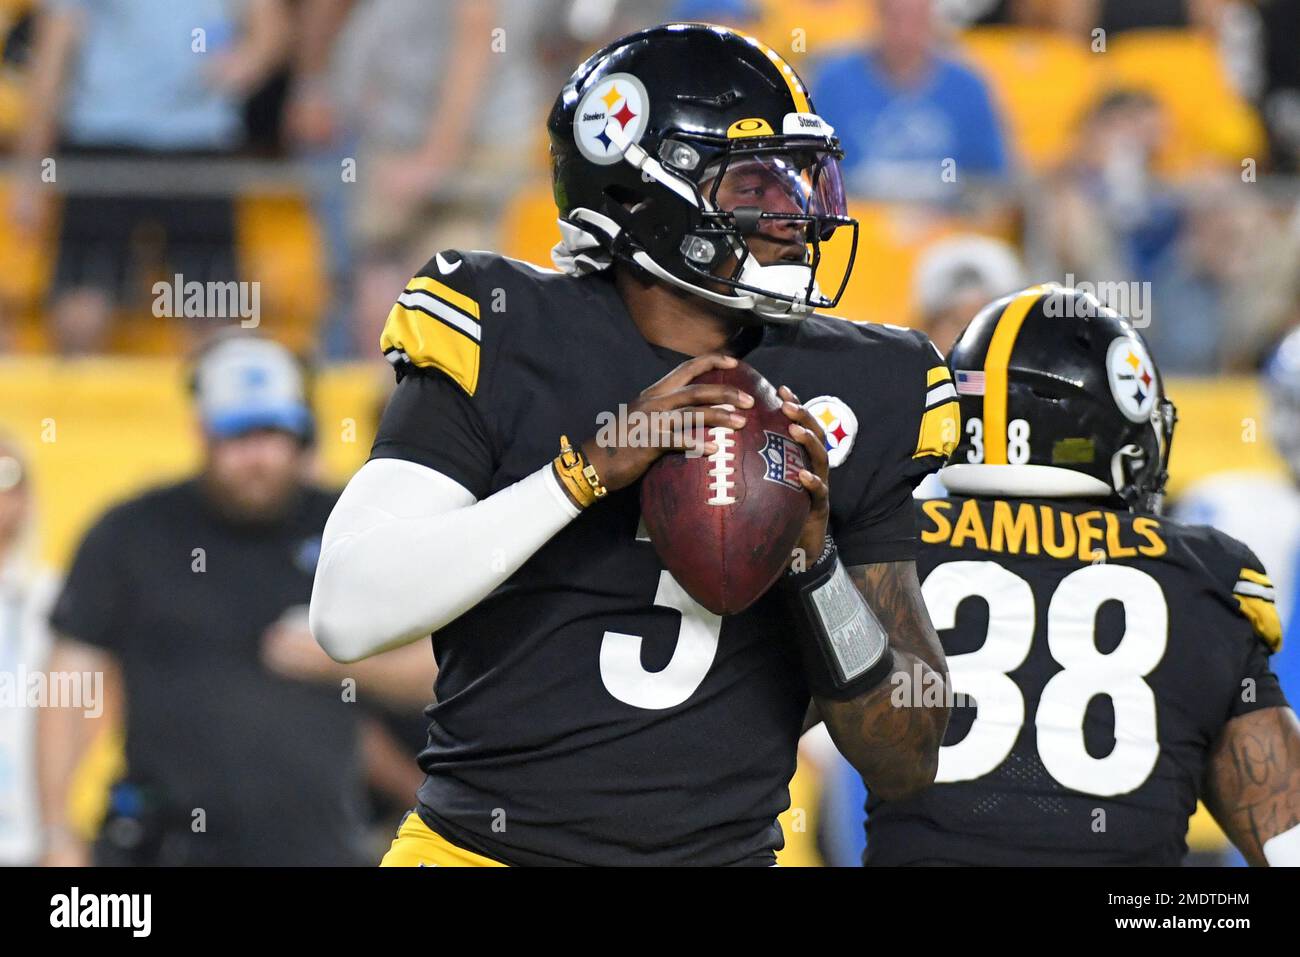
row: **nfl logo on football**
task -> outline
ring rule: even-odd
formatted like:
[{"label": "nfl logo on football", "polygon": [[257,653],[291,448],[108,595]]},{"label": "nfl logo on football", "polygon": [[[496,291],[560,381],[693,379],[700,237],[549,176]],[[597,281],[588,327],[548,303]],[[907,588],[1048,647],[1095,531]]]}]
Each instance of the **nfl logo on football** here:
[{"label": "nfl logo on football", "polygon": [[795,490],[803,490],[798,477],[801,470],[807,467],[801,447],[796,443],[779,434],[765,430],[765,443],[760,452],[767,466],[764,478],[769,481],[784,485]]}]

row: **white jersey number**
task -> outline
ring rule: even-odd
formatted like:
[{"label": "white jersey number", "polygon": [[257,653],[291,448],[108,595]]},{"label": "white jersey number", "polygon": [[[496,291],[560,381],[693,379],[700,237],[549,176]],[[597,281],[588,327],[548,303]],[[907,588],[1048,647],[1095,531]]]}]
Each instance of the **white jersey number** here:
[{"label": "white jersey number", "polygon": [[[1047,615],[1047,642],[1052,657],[1064,668],[1045,684],[1034,721],[1040,758],[1051,775],[1065,787],[1102,797],[1131,792],[1146,782],[1159,755],[1154,692],[1144,679],[1157,665],[1165,652],[1168,635],[1168,608],[1162,590],[1152,576],[1131,567],[1100,564],[1080,569],[1064,577],[1050,600]],[[954,628],[957,608],[964,599],[978,596],[988,604],[988,634],[978,651],[948,657],[953,691],[973,697],[978,713],[964,740],[940,750],[938,782],[971,780],[991,772],[1007,759],[1025,719],[1024,694],[1008,675],[1023,663],[1031,650],[1036,615],[1033,593],[1025,580],[993,562],[957,561],[938,566],[923,583],[923,593],[936,629]],[[1115,747],[1105,757],[1094,757],[1086,750],[1083,727],[1085,711],[1092,697],[1105,694],[1112,700],[1115,716]],[[1108,601],[1118,601],[1124,608],[1125,632],[1114,650],[1104,655],[1096,648],[1095,623],[1098,610]]]},{"label": "white jersey number", "polygon": [[[708,611],[688,594],[667,570],[661,570],[653,605],[677,610],[681,616],[675,649],[669,663],[661,670],[652,672],[644,668],[641,659],[642,636],[609,631],[604,633],[600,651],[600,671],[603,683],[613,697],[635,707],[651,710],[663,710],[682,704],[695,692],[703,681],[716,656],[722,622],[721,617]],[[638,535],[640,541],[649,540]]]}]

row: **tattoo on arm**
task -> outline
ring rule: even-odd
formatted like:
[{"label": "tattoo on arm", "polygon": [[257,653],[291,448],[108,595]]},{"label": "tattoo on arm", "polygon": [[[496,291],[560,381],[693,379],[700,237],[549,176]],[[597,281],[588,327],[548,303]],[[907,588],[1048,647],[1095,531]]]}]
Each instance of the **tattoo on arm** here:
[{"label": "tattoo on arm", "polygon": [[894,671],[884,682],[862,696],[844,702],[820,698],[815,701],[838,747],[863,775],[869,787],[884,798],[905,796],[926,787],[933,779],[949,711],[946,702],[947,671],[942,649],[926,611],[914,562],[893,562],[850,567],[848,573],[887,633],[894,656]]},{"label": "tattoo on arm", "polygon": [[943,651],[926,609],[914,562],[894,562],[854,566],[848,569],[851,578],[885,628],[894,650],[914,655],[936,671],[946,675],[946,664]]},{"label": "tattoo on arm", "polygon": [[1206,774],[1204,801],[1213,815],[1252,865],[1264,865],[1263,845],[1273,837],[1300,824],[1300,725],[1290,708],[1277,707],[1263,709],[1232,719],[1225,728],[1211,755]]}]

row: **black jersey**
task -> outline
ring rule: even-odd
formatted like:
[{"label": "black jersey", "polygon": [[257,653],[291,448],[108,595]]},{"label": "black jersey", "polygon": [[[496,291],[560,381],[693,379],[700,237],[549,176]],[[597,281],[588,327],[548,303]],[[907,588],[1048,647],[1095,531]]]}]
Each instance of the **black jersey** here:
[{"label": "black jersey", "polygon": [[[214,866],[354,866],[365,861],[359,714],[328,684],[287,679],[265,667],[264,634],[286,612],[309,601],[322,532],[338,495],[311,487],[302,488],[292,507],[277,519],[253,523],[234,520],[215,506],[197,479],[147,491],[105,512],[82,540],[50,619],[56,632],[111,653],[124,680],[124,793],[132,799],[113,803],[112,813],[134,817],[144,829],[127,854],[113,836],[99,848],[111,856],[100,862]],[[208,823],[202,832],[192,830],[193,811],[202,807]]]},{"label": "black jersey", "polygon": [[[432,636],[439,669],[418,809],[426,824],[453,842],[506,863],[765,864],[783,844],[776,817],[785,807],[808,693],[783,609],[765,598],[743,614],[720,618],[699,607],[664,569],[639,524],[639,485],[612,493],[586,510],[480,604]],[[414,461],[446,474],[481,499],[546,466],[558,454],[561,433],[577,442],[597,431],[598,414],[614,412],[687,358],[646,343],[606,275],[574,277],[488,254],[444,252],[410,282],[390,315],[382,346],[400,375],[371,454]],[[955,395],[936,349],[916,331],[817,317],[794,327],[755,329],[744,358],[773,384],[788,384],[825,423],[836,466],[831,473],[832,528],[846,563],[912,560],[917,546],[910,492],[920,478],[940,465],[957,432]]]},{"label": "black jersey", "polygon": [[1209,753],[1230,718],[1286,703],[1267,658],[1280,646],[1281,632],[1271,584],[1250,549],[1218,531],[1076,501],[951,498],[918,502],[923,544],[918,562],[925,600],[947,655],[955,706],[940,757],[937,783],[917,798],[895,802],[868,801],[868,864],[1108,865],[1174,865],[1183,860],[1188,819],[1194,811]]}]

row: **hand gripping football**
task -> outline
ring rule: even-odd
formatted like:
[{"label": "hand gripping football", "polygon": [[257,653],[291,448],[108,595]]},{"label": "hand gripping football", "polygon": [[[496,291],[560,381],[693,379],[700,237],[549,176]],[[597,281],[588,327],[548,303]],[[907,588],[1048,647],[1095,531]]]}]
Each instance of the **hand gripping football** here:
[{"label": "hand gripping football", "polygon": [[799,482],[799,470],[810,468],[805,451],[789,434],[790,421],[781,410],[782,401],[772,385],[742,361],[733,369],[713,369],[692,380],[697,383],[722,383],[737,387],[755,397],[753,408],[738,410],[748,420],[742,429],[711,427],[708,437],[719,446],[714,455],[690,457],[680,452],[665,453],[647,472],[640,487],[644,524],[663,564],[690,595],[709,611],[722,615],[740,612],[757,600],[789,566],[791,554],[810,510],[810,497]]}]

